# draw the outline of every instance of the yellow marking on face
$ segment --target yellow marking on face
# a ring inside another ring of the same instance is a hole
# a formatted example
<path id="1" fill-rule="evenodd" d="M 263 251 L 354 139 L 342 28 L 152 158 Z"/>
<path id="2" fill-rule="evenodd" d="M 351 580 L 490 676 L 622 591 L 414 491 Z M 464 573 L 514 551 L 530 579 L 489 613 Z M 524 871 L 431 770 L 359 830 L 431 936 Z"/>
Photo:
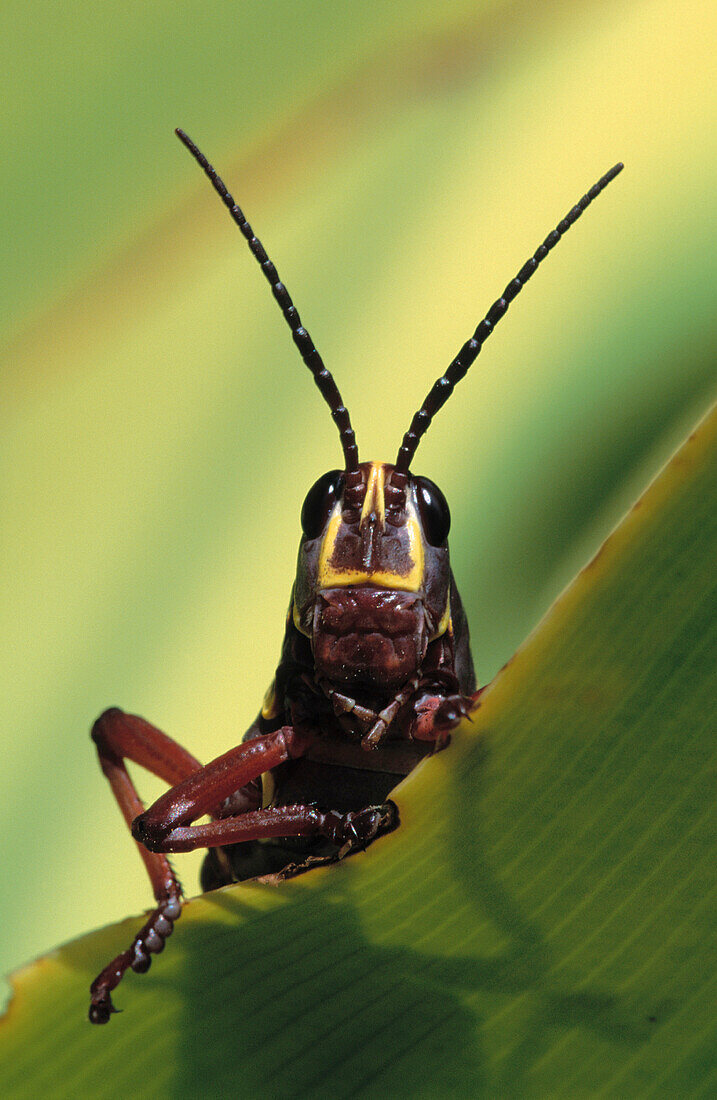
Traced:
<path id="1" fill-rule="evenodd" d="M 307 637 L 311 636 L 309 632 L 302 625 L 300 617 L 300 613 L 295 601 L 293 601 L 292 609 L 293 623 L 298 632 Z"/>
<path id="2" fill-rule="evenodd" d="M 317 584 L 319 589 L 360 584 L 370 584 L 391 589 L 416 592 L 423 586 L 425 562 L 421 529 L 413 504 L 409 501 L 407 505 L 408 514 L 405 527 L 408 537 L 408 545 L 406 553 L 411 562 L 411 566 L 407 573 L 402 574 L 379 570 L 361 569 L 339 569 L 332 565 L 331 560 L 333 556 L 341 524 L 341 510 L 339 502 L 335 505 L 320 551 L 317 575 Z"/>
<path id="3" fill-rule="evenodd" d="M 341 506 L 339 501 L 334 506 L 320 550 L 318 568 L 318 575 L 319 587 L 327 587 L 322 582 L 322 577 L 328 569 L 328 562 L 334 551 L 337 538 L 341 522 Z"/>
<path id="4" fill-rule="evenodd" d="M 450 607 L 450 593 L 449 591 L 445 610 L 435 633 L 431 636 L 430 641 L 432 641 L 442 636 L 447 630 L 452 634 L 452 625 Z"/>
<path id="5" fill-rule="evenodd" d="M 364 501 L 360 518 L 359 527 L 363 527 L 368 517 L 372 514 L 378 516 L 381 531 L 385 528 L 385 505 L 384 492 L 385 472 L 383 463 L 373 462 L 369 473 Z"/>
<path id="6" fill-rule="evenodd" d="M 261 713 L 262 718 L 266 720 L 270 720 L 276 717 L 279 712 L 276 696 L 275 680 L 273 680 L 264 697 Z"/>

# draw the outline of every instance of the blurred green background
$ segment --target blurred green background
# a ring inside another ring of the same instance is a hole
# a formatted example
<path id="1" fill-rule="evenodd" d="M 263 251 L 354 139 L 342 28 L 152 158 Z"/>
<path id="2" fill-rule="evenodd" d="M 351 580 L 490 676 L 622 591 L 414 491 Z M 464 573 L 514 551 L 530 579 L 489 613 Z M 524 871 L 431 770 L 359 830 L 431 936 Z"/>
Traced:
<path id="1" fill-rule="evenodd" d="M 392 460 L 415 407 L 505 284 L 580 195 L 619 158 L 627 169 L 550 257 L 423 441 L 414 468 L 440 483 L 453 507 L 453 564 L 467 606 L 480 680 L 492 677 L 714 397 L 715 173 L 714 11 L 699 3 L 450 3 L 395 0 L 391 5 L 275 2 L 70 5 L 4 3 L 0 83 L 4 102 L 0 330 L 2 345 L 2 769 L 4 821 L 0 971 L 66 939 L 150 904 L 150 891 L 95 759 L 87 730 L 110 703 L 144 714 L 205 760 L 238 741 L 257 710 L 278 656 L 293 571 L 302 498 L 315 477 L 340 461 L 337 434 L 258 269 L 215 195 L 171 132 L 182 124 L 224 175 L 285 280 L 351 411 L 363 457 Z M 178 866 L 192 893 L 199 856 Z M 141 777 L 140 790 L 154 798 L 161 785 Z"/>

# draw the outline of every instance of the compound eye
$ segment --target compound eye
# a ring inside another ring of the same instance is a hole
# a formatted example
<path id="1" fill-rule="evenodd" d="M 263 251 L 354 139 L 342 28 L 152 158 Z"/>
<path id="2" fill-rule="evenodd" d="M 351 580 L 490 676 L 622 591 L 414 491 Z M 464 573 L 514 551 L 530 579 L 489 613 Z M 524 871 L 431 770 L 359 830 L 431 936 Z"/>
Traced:
<path id="1" fill-rule="evenodd" d="M 317 539 L 322 532 L 337 500 L 340 498 L 344 475 L 342 470 L 333 470 L 322 475 L 315 483 L 309 491 L 302 506 L 301 517 L 301 525 L 304 536 L 308 539 Z"/>
<path id="2" fill-rule="evenodd" d="M 436 484 L 424 477 L 413 477 L 419 512 L 425 537 L 429 545 L 437 547 L 442 545 L 446 542 L 450 529 L 450 512 L 448 504 L 443 494 Z"/>

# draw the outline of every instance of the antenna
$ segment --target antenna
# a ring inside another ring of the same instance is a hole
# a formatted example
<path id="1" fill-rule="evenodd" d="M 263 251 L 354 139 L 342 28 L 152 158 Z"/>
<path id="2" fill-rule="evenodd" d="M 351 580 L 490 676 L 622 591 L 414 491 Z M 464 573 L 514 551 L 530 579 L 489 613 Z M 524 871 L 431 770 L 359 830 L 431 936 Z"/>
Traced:
<path id="1" fill-rule="evenodd" d="M 294 341 L 304 362 L 311 372 L 322 395 L 330 408 L 332 417 L 339 430 L 347 473 L 358 472 L 358 451 L 353 430 L 348 413 L 332 375 L 325 366 L 308 332 L 303 326 L 298 312 L 274 265 L 268 257 L 261 243 L 254 234 L 242 211 L 211 164 L 183 130 L 177 128 L 175 133 L 204 171 L 224 203 L 248 244 L 251 251 L 271 286 L 273 294 L 292 332 Z"/>
<path id="2" fill-rule="evenodd" d="M 596 183 L 589 190 L 559 223 L 506 287 L 502 295 L 491 307 L 476 329 L 474 334 L 463 346 L 444 374 L 434 384 L 419 410 L 414 416 L 409 429 L 404 436 L 396 462 L 396 471 L 407 474 L 420 440 L 427 430 L 433 418 L 449 398 L 455 386 L 465 375 L 510 304 L 548 254 L 589 205 L 623 168 L 623 163 L 618 163 Z"/>

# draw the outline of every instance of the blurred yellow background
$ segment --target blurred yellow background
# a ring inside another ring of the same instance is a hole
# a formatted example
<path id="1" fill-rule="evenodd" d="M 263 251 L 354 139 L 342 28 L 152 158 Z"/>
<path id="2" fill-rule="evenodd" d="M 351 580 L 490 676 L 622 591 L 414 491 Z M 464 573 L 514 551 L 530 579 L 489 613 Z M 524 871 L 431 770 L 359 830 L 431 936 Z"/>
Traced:
<path id="1" fill-rule="evenodd" d="M 584 191 L 619 158 L 627 167 L 536 275 L 422 443 L 413 469 L 439 482 L 453 507 L 453 566 L 468 610 L 480 680 L 493 676 L 714 396 L 715 174 L 714 11 L 704 4 L 514 2 L 272 3 L 41 4 L 3 4 L 2 281 L 2 623 L 2 800 L 4 820 L 0 970 L 89 928 L 140 910 L 152 900 L 143 872 L 96 762 L 88 730 L 98 713 L 111 703 L 144 715 L 206 760 L 238 741 L 256 712 L 278 657 L 305 492 L 319 473 L 340 463 L 338 437 L 261 274 L 211 188 L 171 132 L 181 124 L 216 164 L 278 267 L 351 412 L 362 457 L 392 460 L 414 410 L 505 284 Z M 194 893 L 198 856 L 176 861 L 189 893 Z M 154 798 L 161 785 L 141 777 L 140 790 Z"/>

